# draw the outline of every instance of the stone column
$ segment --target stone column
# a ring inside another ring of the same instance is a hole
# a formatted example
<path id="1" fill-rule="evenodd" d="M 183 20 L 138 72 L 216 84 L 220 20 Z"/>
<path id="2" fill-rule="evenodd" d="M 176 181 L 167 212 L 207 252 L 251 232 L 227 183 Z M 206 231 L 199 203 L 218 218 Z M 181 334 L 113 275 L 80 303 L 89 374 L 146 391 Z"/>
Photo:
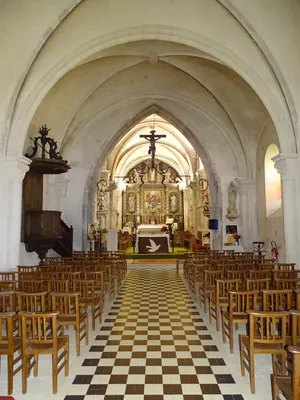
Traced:
<path id="1" fill-rule="evenodd" d="M 218 221 L 218 230 L 211 230 L 211 249 L 216 250 L 222 250 L 223 244 L 223 237 L 222 233 L 223 229 L 222 223 L 222 207 L 221 207 L 217 205 L 210 204 L 209 206 L 210 214 L 210 218 L 213 219 L 217 219 Z"/>
<path id="2" fill-rule="evenodd" d="M 256 183 L 255 179 L 250 178 L 246 177 L 238 177 L 236 180 L 238 186 L 238 190 L 240 195 L 240 206 L 241 230 L 240 235 L 241 233 L 241 242 L 245 251 L 252 251 L 252 242 L 257 240 L 257 215 L 256 192 Z"/>
<path id="3" fill-rule="evenodd" d="M 14 269 L 19 264 L 21 229 L 22 197 L 22 182 L 31 162 L 28 158 L 22 156 L 18 158 L 3 157 L 0 161 L 0 222 L 0 270 Z"/>
<path id="4" fill-rule="evenodd" d="M 272 158 L 275 164 L 275 167 L 281 176 L 282 184 L 284 231 L 286 262 L 294 262 L 298 263 L 300 261 L 298 248 L 299 244 L 298 240 L 300 227 L 299 226 L 299 213 L 298 209 L 297 198 L 299 199 L 299 186 L 296 179 L 299 172 L 299 159 L 298 155 L 286 156 L 284 154 L 280 154 Z"/>

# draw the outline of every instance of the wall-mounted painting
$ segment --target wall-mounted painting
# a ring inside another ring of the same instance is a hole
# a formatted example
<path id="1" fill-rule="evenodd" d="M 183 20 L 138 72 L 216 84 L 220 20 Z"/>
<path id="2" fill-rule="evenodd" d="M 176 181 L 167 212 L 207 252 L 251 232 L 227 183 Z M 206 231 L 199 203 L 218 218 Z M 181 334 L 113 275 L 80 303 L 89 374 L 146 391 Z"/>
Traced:
<path id="1" fill-rule="evenodd" d="M 148 214 L 149 213 L 161 213 L 163 212 L 162 207 L 162 190 L 146 190 L 143 192 L 144 208 L 144 213 Z"/>
<path id="2" fill-rule="evenodd" d="M 88 226 L 87 237 L 88 235 L 88 240 L 96 240 L 97 238 L 98 223 L 89 223 Z"/>

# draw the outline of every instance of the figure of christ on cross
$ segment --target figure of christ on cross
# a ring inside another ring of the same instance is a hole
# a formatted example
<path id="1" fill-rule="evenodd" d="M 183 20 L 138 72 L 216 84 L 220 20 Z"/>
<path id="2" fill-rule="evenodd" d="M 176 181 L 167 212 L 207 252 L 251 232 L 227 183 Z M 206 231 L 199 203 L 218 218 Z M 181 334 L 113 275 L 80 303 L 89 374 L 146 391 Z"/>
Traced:
<path id="1" fill-rule="evenodd" d="M 150 135 L 140 135 L 141 138 L 145 138 L 150 144 L 148 154 L 150 155 L 151 153 L 151 168 L 154 169 L 155 165 L 155 163 L 156 141 L 162 138 L 164 138 L 167 136 L 165 135 L 156 135 L 155 132 L 156 132 L 155 130 L 151 130 L 150 133 Z"/>

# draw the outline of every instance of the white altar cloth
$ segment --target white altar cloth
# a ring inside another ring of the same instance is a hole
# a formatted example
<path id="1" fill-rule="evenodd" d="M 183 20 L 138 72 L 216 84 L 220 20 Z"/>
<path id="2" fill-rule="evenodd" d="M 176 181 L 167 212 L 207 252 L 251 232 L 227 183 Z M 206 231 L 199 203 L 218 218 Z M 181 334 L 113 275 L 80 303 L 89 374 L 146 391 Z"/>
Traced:
<path id="1" fill-rule="evenodd" d="M 167 252 L 170 252 L 170 241 L 169 234 L 161 233 L 163 234 L 137 234 L 136 239 L 136 250 L 135 248 L 136 253 L 139 253 L 139 239 L 142 238 L 148 238 L 149 240 L 149 244 L 151 244 L 150 239 L 161 238 L 165 239 L 167 242 Z M 149 253 L 151 253 L 150 250 Z"/>
<path id="2" fill-rule="evenodd" d="M 137 229 L 140 234 L 160 234 L 162 226 L 165 226 L 161 224 L 142 224 L 138 226 Z"/>

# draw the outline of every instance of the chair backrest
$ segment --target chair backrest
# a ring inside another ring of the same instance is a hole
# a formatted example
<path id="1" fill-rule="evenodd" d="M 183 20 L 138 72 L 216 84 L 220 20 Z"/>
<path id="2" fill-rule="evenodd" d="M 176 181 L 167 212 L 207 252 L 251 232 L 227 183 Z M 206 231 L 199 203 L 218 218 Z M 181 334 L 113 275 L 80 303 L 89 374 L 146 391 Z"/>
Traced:
<path id="1" fill-rule="evenodd" d="M 291 389 L 293 398 L 291 399 L 296 400 L 300 400 L 300 347 L 298 346 L 289 346 L 287 350 L 288 350 L 288 352 L 292 354 L 292 383 L 291 381 L 292 387 Z"/>
<path id="2" fill-rule="evenodd" d="M 33 293 L 42 292 L 46 289 L 46 284 L 44 280 L 40 279 L 36 280 L 25 280 L 19 281 L 19 290 L 25 292 L 29 292 Z"/>
<path id="3" fill-rule="evenodd" d="M 65 279 L 56 279 L 52 280 L 47 280 L 47 289 L 48 293 L 52 292 L 65 293 L 69 292 L 70 288 L 72 285 L 72 284 L 69 280 Z"/>
<path id="4" fill-rule="evenodd" d="M 7 292 L 0 292 L 0 312 L 4 313 L 5 312 L 15 312 L 16 310 L 15 292 L 11 291 Z"/>
<path id="5" fill-rule="evenodd" d="M 269 278 L 266 278 L 262 279 L 247 279 L 246 282 L 246 289 L 249 290 L 257 290 L 259 291 L 264 290 L 268 290 L 271 284 L 271 279 Z"/>
<path id="6" fill-rule="evenodd" d="M 291 341 L 292 345 L 297 345 L 298 341 L 299 343 L 300 333 L 300 311 L 296 310 L 292 310 L 290 311 L 291 317 Z"/>
<path id="7" fill-rule="evenodd" d="M 241 290 L 243 291 L 230 291 L 229 294 L 229 308 L 228 306 L 229 312 L 231 317 L 236 314 L 245 314 L 249 310 L 257 310 L 257 301 L 259 293 L 260 292 L 256 290 L 250 291 Z"/>
<path id="8" fill-rule="evenodd" d="M 0 292 L 15 291 L 16 291 L 17 287 L 17 282 L 15 281 L 11 281 L 5 280 L 7 281 L 0 281 Z"/>
<path id="9" fill-rule="evenodd" d="M 51 303 L 52 310 L 59 311 L 60 315 L 60 317 L 71 316 L 76 316 L 76 317 L 79 323 L 79 299 L 80 293 L 78 292 L 72 292 L 70 293 L 50 293 Z"/>
<path id="10" fill-rule="evenodd" d="M 273 279 L 299 279 L 300 277 L 300 271 L 298 270 L 278 270 L 274 269 L 276 270 L 272 270 L 272 275 Z"/>
<path id="11" fill-rule="evenodd" d="M 249 271 L 247 270 L 228 270 L 227 269 L 226 274 L 227 279 L 238 279 L 242 281 L 248 278 L 249 276 Z"/>
<path id="12" fill-rule="evenodd" d="M 277 263 L 275 269 L 277 269 L 283 271 L 294 270 L 296 265 L 295 263 Z"/>
<path id="13" fill-rule="evenodd" d="M 18 273 L 25 272 L 25 273 L 27 272 L 31 272 L 31 273 L 36 271 L 37 267 L 35 266 L 19 266 L 17 267 L 18 269 Z"/>
<path id="14" fill-rule="evenodd" d="M 95 284 L 98 288 L 100 285 L 101 289 L 104 288 L 104 281 L 103 272 L 101 271 L 92 271 L 88 272 L 85 272 L 84 275 L 84 279 L 89 280 L 94 280 L 95 282 Z"/>
<path id="15" fill-rule="evenodd" d="M 13 336 L 14 336 L 13 331 L 13 321 L 16 314 L 15 312 L 0 312 L 0 346 L 9 351 L 7 352 L 13 354 L 14 349 Z"/>
<path id="16" fill-rule="evenodd" d="M 73 280 L 73 290 L 74 292 L 78 292 L 80 293 L 82 298 L 87 299 L 94 299 L 95 297 L 95 281 L 93 280 Z"/>
<path id="17" fill-rule="evenodd" d="M 204 273 L 204 284 L 206 287 L 209 286 L 214 286 L 215 284 L 216 279 L 221 279 L 224 275 L 224 274 L 223 270 L 205 270 Z"/>
<path id="18" fill-rule="evenodd" d="M 294 278 L 284 278 L 280 279 L 276 278 L 275 280 L 274 278 L 274 288 L 279 290 L 292 289 L 296 290 L 300 289 L 300 279 Z"/>
<path id="19" fill-rule="evenodd" d="M 286 337 L 287 325 L 289 317 L 289 312 L 284 311 L 278 312 L 280 311 L 270 311 L 266 312 L 262 311 L 248 311 L 249 319 L 249 330 L 250 352 L 254 349 L 256 343 L 257 344 L 262 345 L 267 344 L 271 344 L 275 345 L 280 346 L 281 349 L 284 349 L 286 342 Z"/>
<path id="20" fill-rule="evenodd" d="M 29 311 L 31 312 L 46 311 L 46 300 L 47 292 L 45 291 L 43 292 L 32 293 L 24 292 L 18 292 L 16 293 L 17 299 L 17 307 L 18 311 Z"/>
<path id="21" fill-rule="evenodd" d="M 22 331 L 22 339 L 23 349 L 29 346 L 39 344 L 45 344 L 45 349 L 49 349 L 49 345 L 53 346 L 53 351 L 57 353 L 57 339 L 58 335 L 57 326 L 57 317 L 59 312 L 55 311 L 47 312 L 32 312 L 20 311 L 19 315 L 21 319 Z"/>
<path id="22" fill-rule="evenodd" d="M 0 272 L 0 281 L 16 281 L 17 279 L 17 272 L 13 272 L 9 271 L 7 272 Z"/>
<path id="23" fill-rule="evenodd" d="M 292 297 L 293 291 L 288 289 L 286 290 L 264 290 L 262 291 L 263 297 L 263 310 L 266 311 L 271 311 L 275 312 L 280 311 L 288 311 L 291 309 L 292 305 Z"/>
<path id="24" fill-rule="evenodd" d="M 259 279 L 272 278 L 272 271 L 269 269 L 254 269 L 249 271 L 249 278 L 252 279 Z"/>
<path id="25" fill-rule="evenodd" d="M 228 297 L 229 295 L 229 291 L 238 291 L 239 287 L 240 280 L 238 279 L 216 279 L 216 286 L 215 291 L 216 297 L 217 299 L 222 298 Z"/>

